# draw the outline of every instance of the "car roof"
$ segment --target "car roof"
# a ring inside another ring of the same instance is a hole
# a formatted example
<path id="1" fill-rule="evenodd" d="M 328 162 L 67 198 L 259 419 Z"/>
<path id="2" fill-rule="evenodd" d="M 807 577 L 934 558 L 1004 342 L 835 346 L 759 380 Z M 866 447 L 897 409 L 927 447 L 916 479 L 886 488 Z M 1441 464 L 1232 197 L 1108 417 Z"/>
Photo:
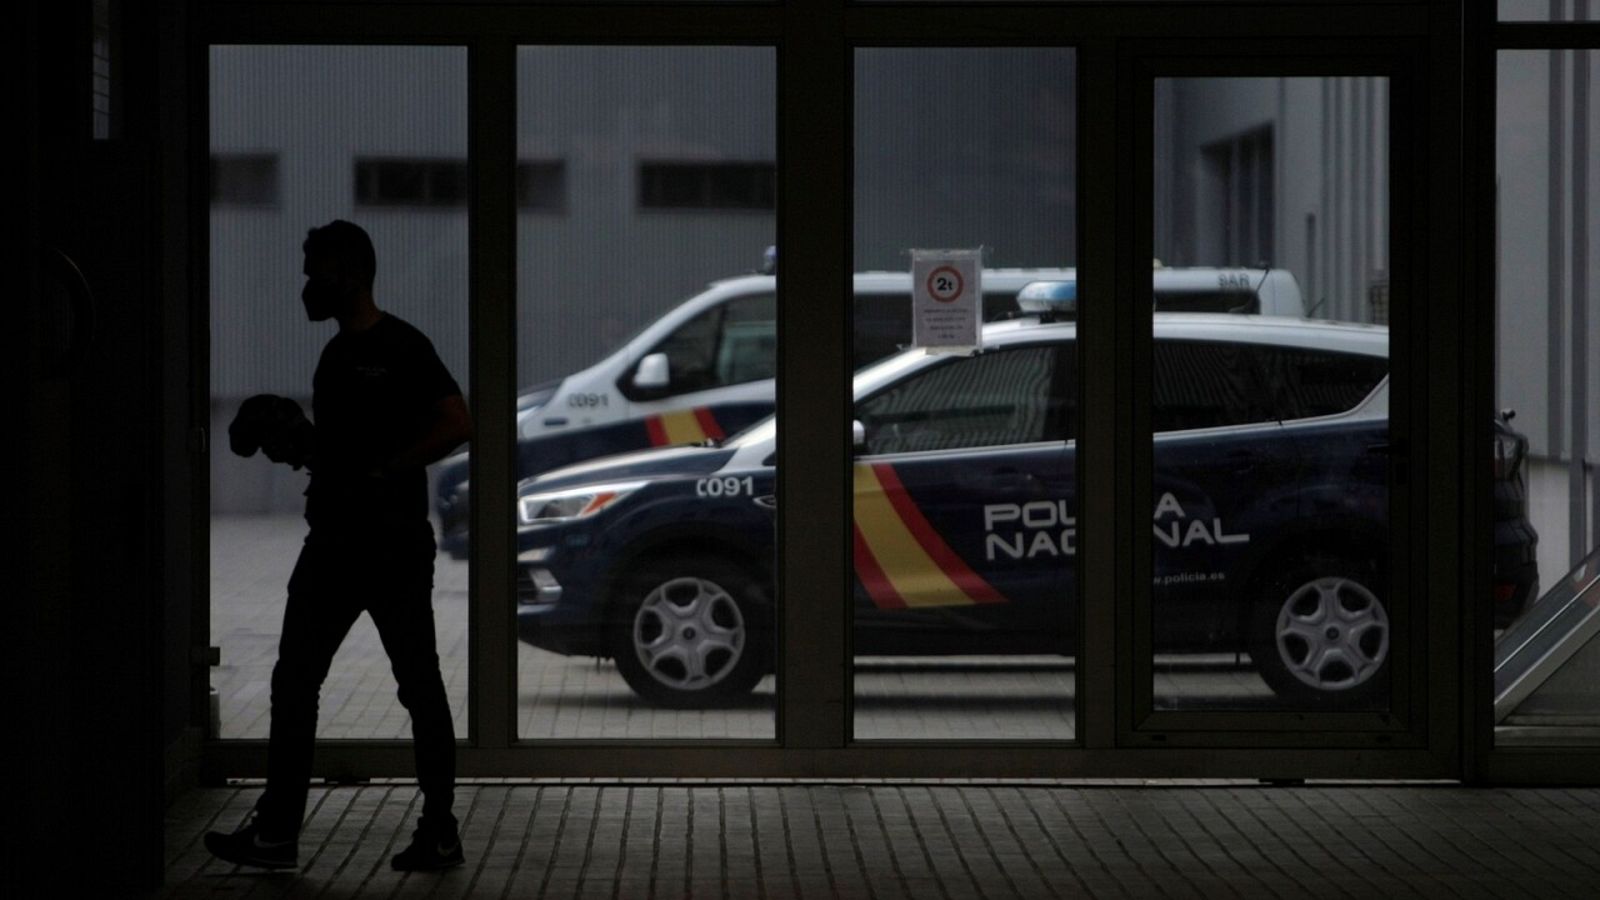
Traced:
<path id="1" fill-rule="evenodd" d="M 1229 313 L 1153 313 L 1152 318 L 1152 336 L 1166 340 L 1206 340 L 1298 347 L 1387 357 L 1389 336 L 1387 326 L 1286 317 Z M 987 324 L 983 331 L 985 346 L 998 346 L 1035 341 L 1041 338 L 1067 340 L 1075 338 L 1077 322 L 1042 323 L 1033 316 Z"/>
<path id="2" fill-rule="evenodd" d="M 986 268 L 981 271 L 986 288 L 1013 292 L 1034 281 L 1074 280 L 1076 276 L 1074 268 Z M 903 293 L 910 290 L 911 280 L 909 271 L 863 271 L 853 273 L 853 290 L 862 293 Z M 776 284 L 776 275 L 749 274 L 711 281 L 707 290 L 721 296 L 725 293 L 749 290 L 773 290 Z"/>

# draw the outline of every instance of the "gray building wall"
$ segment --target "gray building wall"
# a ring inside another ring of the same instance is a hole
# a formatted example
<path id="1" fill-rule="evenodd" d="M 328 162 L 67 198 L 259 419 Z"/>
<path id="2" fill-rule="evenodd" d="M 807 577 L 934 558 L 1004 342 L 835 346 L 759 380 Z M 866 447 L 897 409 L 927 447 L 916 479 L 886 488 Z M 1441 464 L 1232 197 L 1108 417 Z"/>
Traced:
<path id="1" fill-rule="evenodd" d="M 379 259 L 378 303 L 423 328 L 468 391 L 466 208 L 364 207 L 354 203 L 353 163 L 356 156 L 466 159 L 465 51 L 454 48 L 321 47 L 217 47 L 211 55 L 212 154 L 267 153 L 278 156 L 279 200 L 265 207 L 212 206 L 211 257 L 212 508 L 217 513 L 298 510 L 305 475 L 230 455 L 220 439 L 240 400 L 259 391 L 288 395 L 309 404 L 310 372 L 333 326 L 306 322 L 300 304 L 300 243 L 307 227 L 341 217 L 356 221 L 372 233 Z M 518 382 L 524 386 L 568 374 L 600 358 L 629 334 L 715 279 L 754 270 L 776 235 L 773 211 L 640 209 L 638 170 L 641 160 L 776 162 L 775 53 L 769 48 L 530 47 L 518 52 L 518 154 L 520 160 L 564 163 L 567 205 L 559 211 L 520 211 L 518 219 Z M 864 50 L 859 54 L 856 262 L 859 269 L 905 269 L 911 247 L 985 245 L 989 265 L 1069 266 L 1075 262 L 1075 79 L 1072 50 Z"/>
<path id="2" fill-rule="evenodd" d="M 854 262 L 857 270 L 908 270 L 911 248 L 985 248 L 984 264 L 995 267 L 1076 265 L 1076 61 L 1071 49 L 858 49 L 855 57 Z"/>
<path id="3" fill-rule="evenodd" d="M 458 48 L 322 47 L 218 47 L 211 56 L 213 153 L 272 153 L 278 156 L 279 199 L 264 207 L 213 206 L 211 224 L 211 388 L 213 396 L 213 506 L 217 512 L 298 508 L 303 476 L 230 456 L 220 438 L 240 399 L 263 390 L 309 400 L 310 372 L 333 326 L 306 322 L 300 304 L 300 243 L 307 227 L 339 217 L 360 221 L 373 235 L 380 259 L 379 302 L 424 329 L 467 390 L 467 210 L 360 207 L 354 201 L 355 156 L 466 157 L 465 52 Z M 639 209 L 637 175 L 640 160 L 775 161 L 775 58 L 770 48 L 540 47 L 519 54 L 518 158 L 565 163 L 567 207 L 518 214 L 518 383 L 526 385 L 576 371 L 712 279 L 751 270 L 775 236 L 772 211 L 656 211 Z M 908 50 L 879 48 L 856 54 L 855 264 L 858 269 L 905 269 L 910 247 L 985 245 L 988 265 L 1033 266 L 1075 264 L 1075 74 L 1071 50 Z M 1156 255 L 1172 265 L 1235 263 L 1217 257 L 1215 195 L 1200 159 L 1206 146 L 1261 128 L 1273 135 L 1273 263 L 1296 272 L 1315 315 L 1358 321 L 1383 318 L 1371 301 L 1388 268 L 1387 89 L 1382 79 L 1272 79 L 1164 79 L 1157 88 Z M 1569 358 L 1572 342 L 1550 349 L 1548 65 L 1501 65 L 1501 292 L 1535 297 L 1501 322 L 1498 350 L 1503 360 Z M 1501 365 L 1500 390 L 1538 454 L 1558 459 L 1571 438 L 1558 407 L 1570 403 L 1570 368 L 1552 383 L 1543 366 Z M 1600 396 L 1600 365 L 1588 366 L 1589 397 Z M 1589 458 L 1600 458 L 1600 429 L 1592 429 Z M 1600 320 L 1590 291 L 1588 324 Z M 1600 259 L 1591 228 L 1588 256 Z"/>
<path id="4" fill-rule="evenodd" d="M 1386 321 L 1389 210 L 1388 193 L 1388 82 L 1379 78 L 1196 78 L 1158 80 L 1156 92 L 1156 232 L 1154 239 L 1157 258 L 1167 265 L 1253 265 L 1263 262 L 1292 271 L 1300 283 L 1309 313 L 1315 317 L 1360 322 Z M 1204 165 L 1205 148 L 1263 130 L 1271 135 L 1273 157 L 1271 225 L 1274 256 L 1270 260 L 1228 258 L 1219 241 L 1223 217 L 1215 175 Z"/>
<path id="5" fill-rule="evenodd" d="M 1594 463 L 1600 456 L 1600 361 L 1594 353 L 1600 338 L 1600 304 L 1595 279 L 1600 266 L 1600 230 L 1595 227 L 1600 200 L 1594 162 L 1600 143 L 1600 101 L 1591 84 L 1585 89 L 1577 52 L 1511 51 L 1499 53 L 1497 111 L 1497 224 L 1498 239 L 1497 405 L 1517 411 L 1513 425 L 1530 439 L 1530 514 L 1540 535 L 1540 578 L 1548 586 L 1594 546 L 1600 502 L 1595 490 Z M 1588 234 L 1580 242 L 1575 235 L 1581 224 Z"/>

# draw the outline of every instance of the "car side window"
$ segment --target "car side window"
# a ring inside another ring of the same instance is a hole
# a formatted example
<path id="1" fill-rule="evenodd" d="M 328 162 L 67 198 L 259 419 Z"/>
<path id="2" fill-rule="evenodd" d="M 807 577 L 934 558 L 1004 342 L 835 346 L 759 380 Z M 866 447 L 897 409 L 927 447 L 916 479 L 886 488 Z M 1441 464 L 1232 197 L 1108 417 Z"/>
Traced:
<path id="1" fill-rule="evenodd" d="M 762 295 L 738 299 L 727 304 L 717 357 L 716 372 L 718 386 L 739 384 L 776 377 L 776 312 L 775 295 Z"/>
<path id="2" fill-rule="evenodd" d="M 666 354 L 669 366 L 669 385 L 664 394 L 674 395 L 739 384 L 773 377 L 775 372 L 776 328 L 774 295 L 757 295 L 735 299 L 704 311 L 679 327 L 653 348 L 650 352 Z"/>
<path id="3" fill-rule="evenodd" d="M 1152 430 L 1158 432 L 1252 424 L 1279 420 L 1278 412 L 1269 401 L 1255 366 L 1255 348 L 1247 344 L 1213 341 L 1156 340 L 1154 347 L 1152 402 Z"/>
<path id="4" fill-rule="evenodd" d="M 1071 430 L 1073 392 L 1065 389 L 1063 377 L 1072 368 L 1061 361 L 1066 352 L 1055 346 L 1029 346 L 958 358 L 919 372 L 858 404 L 856 411 L 865 433 L 867 455 L 984 447 L 1067 439 Z"/>
<path id="5" fill-rule="evenodd" d="M 1264 379 L 1273 389 L 1275 400 L 1285 420 L 1337 414 L 1348 411 L 1365 399 L 1389 371 L 1387 358 L 1315 349 L 1291 347 L 1259 347 L 1257 352 Z"/>

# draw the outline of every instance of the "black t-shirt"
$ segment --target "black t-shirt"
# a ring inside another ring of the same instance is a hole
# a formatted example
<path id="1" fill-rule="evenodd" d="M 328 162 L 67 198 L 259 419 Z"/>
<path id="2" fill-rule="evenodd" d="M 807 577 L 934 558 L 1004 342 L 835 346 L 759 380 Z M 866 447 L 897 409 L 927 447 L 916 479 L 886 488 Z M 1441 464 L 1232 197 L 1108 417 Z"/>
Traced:
<path id="1" fill-rule="evenodd" d="M 386 314 L 364 331 L 338 334 L 324 347 L 313 380 L 313 414 L 316 442 L 305 517 L 315 531 L 333 529 L 353 537 L 377 531 L 390 532 L 426 526 L 427 506 L 426 474 L 421 465 L 376 479 L 370 473 L 421 438 L 428 428 L 439 400 L 462 393 L 425 335 L 393 314 Z"/>

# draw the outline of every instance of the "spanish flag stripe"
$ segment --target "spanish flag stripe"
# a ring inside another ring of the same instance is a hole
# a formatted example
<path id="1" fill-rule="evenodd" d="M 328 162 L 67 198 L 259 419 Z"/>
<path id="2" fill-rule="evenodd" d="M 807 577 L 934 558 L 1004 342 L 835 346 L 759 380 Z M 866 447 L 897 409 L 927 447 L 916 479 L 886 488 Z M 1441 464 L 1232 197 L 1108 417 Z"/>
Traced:
<path id="1" fill-rule="evenodd" d="M 892 609 L 904 608 L 906 603 L 880 566 L 865 538 L 859 525 L 854 525 L 853 530 L 855 572 L 874 604 L 879 608 Z"/>
<path id="2" fill-rule="evenodd" d="M 892 466 L 887 464 L 877 464 L 874 468 L 887 497 L 905 525 L 927 554 L 954 583 L 976 603 L 990 603 L 1005 602 L 1005 598 L 968 566 L 942 539 L 910 497 Z"/>
<path id="3" fill-rule="evenodd" d="M 668 444 L 668 436 L 659 416 L 649 416 L 645 420 L 651 446 L 663 446 Z"/>
<path id="4" fill-rule="evenodd" d="M 886 497 L 875 473 L 870 466 L 855 466 L 854 512 L 856 528 L 889 581 L 908 607 L 961 605 L 971 603 L 926 553 L 904 524 Z"/>
<path id="5" fill-rule="evenodd" d="M 670 444 L 677 445 L 697 443 L 705 440 L 705 435 L 693 412 L 686 410 L 675 410 L 661 414 L 660 418 Z"/>
<path id="6" fill-rule="evenodd" d="M 708 407 L 697 407 L 693 409 L 693 414 L 703 434 L 703 439 L 715 440 L 720 441 L 726 436 Z"/>

